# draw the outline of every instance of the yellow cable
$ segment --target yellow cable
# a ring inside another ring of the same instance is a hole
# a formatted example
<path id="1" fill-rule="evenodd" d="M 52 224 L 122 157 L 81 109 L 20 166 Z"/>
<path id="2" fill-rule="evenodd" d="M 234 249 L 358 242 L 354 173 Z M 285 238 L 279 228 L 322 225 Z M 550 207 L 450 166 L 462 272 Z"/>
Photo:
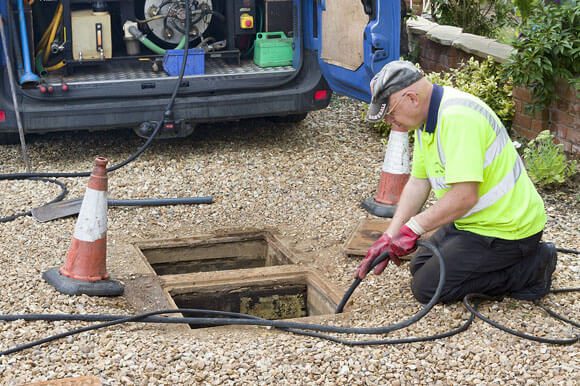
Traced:
<path id="1" fill-rule="evenodd" d="M 57 7 L 49 25 L 48 26 L 45 30 L 39 42 L 39 43 L 46 40 L 47 39 L 49 35 L 53 25 L 56 20 L 56 16 L 60 7 L 63 5 L 59 3 L 59 4 Z"/>
<path id="2" fill-rule="evenodd" d="M 37 45 L 37 53 L 39 52 L 46 43 L 46 39 L 47 40 L 53 25 L 55 19 L 54 16 L 49 25 L 45 30 L 42 36 Z"/>
<path id="3" fill-rule="evenodd" d="M 66 63 L 63 59 L 61 62 L 56 63 L 56 64 L 45 68 L 46 71 L 49 72 L 55 71 L 62 68 L 66 65 Z"/>
<path id="4" fill-rule="evenodd" d="M 46 42 L 52 30 L 57 18 L 56 19 L 57 14 L 63 10 L 63 6 L 60 2 L 51 21 L 49 25 L 44 32 L 40 40 L 37 45 L 37 54 L 46 44 Z"/>
<path id="5" fill-rule="evenodd" d="M 54 40 L 59 26 L 62 18 L 63 11 L 63 7 L 61 6 L 57 8 L 56 16 L 56 20 L 53 26 L 51 31 L 49 40 L 46 42 L 46 46 L 43 59 L 43 63 L 47 64 L 51 49 L 50 51 L 50 46 Z"/>

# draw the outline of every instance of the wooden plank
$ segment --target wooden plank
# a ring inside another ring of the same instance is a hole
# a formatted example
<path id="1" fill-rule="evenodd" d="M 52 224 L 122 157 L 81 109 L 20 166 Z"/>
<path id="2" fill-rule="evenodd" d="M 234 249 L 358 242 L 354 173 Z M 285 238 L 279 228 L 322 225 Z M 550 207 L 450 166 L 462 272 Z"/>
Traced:
<path id="1" fill-rule="evenodd" d="M 359 222 L 352 233 L 347 240 L 344 247 L 344 251 L 347 256 L 359 258 L 365 256 L 369 248 L 382 234 L 386 230 L 390 223 L 391 219 L 368 219 L 364 218 Z M 427 233 L 420 238 L 427 239 L 437 230 L 434 230 Z M 411 260 L 412 255 L 402 257 L 401 260 Z"/>
<path id="2" fill-rule="evenodd" d="M 391 219 L 366 219 L 366 218 L 359 221 L 354 230 L 345 243 L 344 251 L 347 256 L 352 257 L 356 257 L 365 256 L 368 249 L 382 234 L 386 230 L 390 223 Z"/>
<path id="3" fill-rule="evenodd" d="M 322 41 L 321 58 L 327 62 L 351 70 L 355 70 L 362 65 L 364 48 L 363 47 L 364 30 L 369 20 L 360 1 L 346 0 L 334 0 L 330 1 L 326 1 L 326 10 L 322 12 Z"/>
<path id="4" fill-rule="evenodd" d="M 304 267 L 289 265 L 275 266 L 258 268 L 254 268 L 243 270 L 191 273 L 172 275 L 164 275 L 159 277 L 162 287 L 173 292 L 179 293 L 182 288 L 187 288 L 196 287 L 213 289 L 217 287 L 243 282 L 252 285 L 265 283 L 298 280 L 304 276 L 305 269 Z"/>
<path id="5" fill-rule="evenodd" d="M 294 264 L 298 264 L 298 259 L 294 254 L 286 245 L 276 234 L 269 232 L 265 232 L 265 238 L 268 244 L 267 257 L 267 266 L 275 265 Z"/>
<path id="6" fill-rule="evenodd" d="M 195 245 L 199 243 L 206 243 L 210 240 L 215 240 L 216 243 L 232 241 L 253 240 L 263 240 L 266 236 L 267 232 L 254 230 L 233 229 L 227 233 L 224 231 L 218 231 L 210 233 L 199 234 L 187 237 L 164 239 L 155 239 L 141 240 L 133 244 L 142 249 L 154 249 L 160 246 L 177 247 L 182 246 Z"/>

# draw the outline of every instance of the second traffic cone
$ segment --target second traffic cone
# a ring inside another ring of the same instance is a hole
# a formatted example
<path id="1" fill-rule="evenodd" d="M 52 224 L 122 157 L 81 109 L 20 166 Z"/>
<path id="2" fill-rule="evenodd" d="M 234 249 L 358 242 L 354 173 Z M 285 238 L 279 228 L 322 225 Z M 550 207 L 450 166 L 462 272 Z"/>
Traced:
<path id="1" fill-rule="evenodd" d="M 379 217 L 393 217 L 402 191 L 410 176 L 409 141 L 407 131 L 399 131 L 393 128 L 390 133 L 384 160 L 380 176 L 380 180 L 375 197 L 369 197 L 362 202 L 362 207 L 372 214 Z"/>
<path id="2" fill-rule="evenodd" d="M 60 292 L 73 295 L 85 294 L 91 296 L 117 296 L 122 294 L 124 289 L 121 283 L 110 279 L 106 269 L 107 195 L 107 187 L 108 183 L 106 172 L 107 158 L 97 157 L 85 193 L 75 228 L 71 244 L 67 254 L 65 263 L 60 269 L 54 268 L 43 273 L 43 278 Z"/>

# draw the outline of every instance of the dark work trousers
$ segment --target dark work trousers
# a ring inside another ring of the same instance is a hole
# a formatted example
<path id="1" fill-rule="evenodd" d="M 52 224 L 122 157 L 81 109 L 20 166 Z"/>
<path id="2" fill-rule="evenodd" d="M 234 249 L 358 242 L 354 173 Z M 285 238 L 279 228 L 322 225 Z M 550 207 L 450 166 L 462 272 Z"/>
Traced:
<path id="1" fill-rule="evenodd" d="M 517 240 L 508 240 L 492 237 L 482 236 L 471 232 L 459 230 L 451 223 L 442 227 L 429 239 L 440 251 L 445 262 L 446 274 L 446 281 L 441 294 L 440 301 L 446 303 L 462 300 L 465 295 L 471 293 L 481 293 L 493 296 L 500 296 L 523 289 L 535 279 L 537 268 L 532 266 L 530 257 L 535 252 L 542 237 L 542 231 L 528 238 Z M 415 255 L 411 260 L 410 267 L 412 278 L 412 293 L 420 303 L 426 303 L 433 297 L 439 281 L 439 259 L 427 248 L 419 247 Z"/>

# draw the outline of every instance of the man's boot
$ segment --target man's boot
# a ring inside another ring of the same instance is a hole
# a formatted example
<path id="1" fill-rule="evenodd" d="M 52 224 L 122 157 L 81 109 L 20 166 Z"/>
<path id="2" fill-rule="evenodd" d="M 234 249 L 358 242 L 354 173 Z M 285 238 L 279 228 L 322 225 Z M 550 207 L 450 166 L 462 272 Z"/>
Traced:
<path id="1" fill-rule="evenodd" d="M 535 269 L 536 274 L 534 277 L 526 287 L 522 289 L 511 293 L 510 297 L 521 300 L 537 300 L 547 295 L 550 291 L 552 279 L 552 275 L 555 269 L 557 262 L 557 254 L 555 245 L 552 243 L 548 243 L 540 242 L 537 249 L 533 255 L 529 257 L 531 266 L 532 265 L 538 268 Z"/>

